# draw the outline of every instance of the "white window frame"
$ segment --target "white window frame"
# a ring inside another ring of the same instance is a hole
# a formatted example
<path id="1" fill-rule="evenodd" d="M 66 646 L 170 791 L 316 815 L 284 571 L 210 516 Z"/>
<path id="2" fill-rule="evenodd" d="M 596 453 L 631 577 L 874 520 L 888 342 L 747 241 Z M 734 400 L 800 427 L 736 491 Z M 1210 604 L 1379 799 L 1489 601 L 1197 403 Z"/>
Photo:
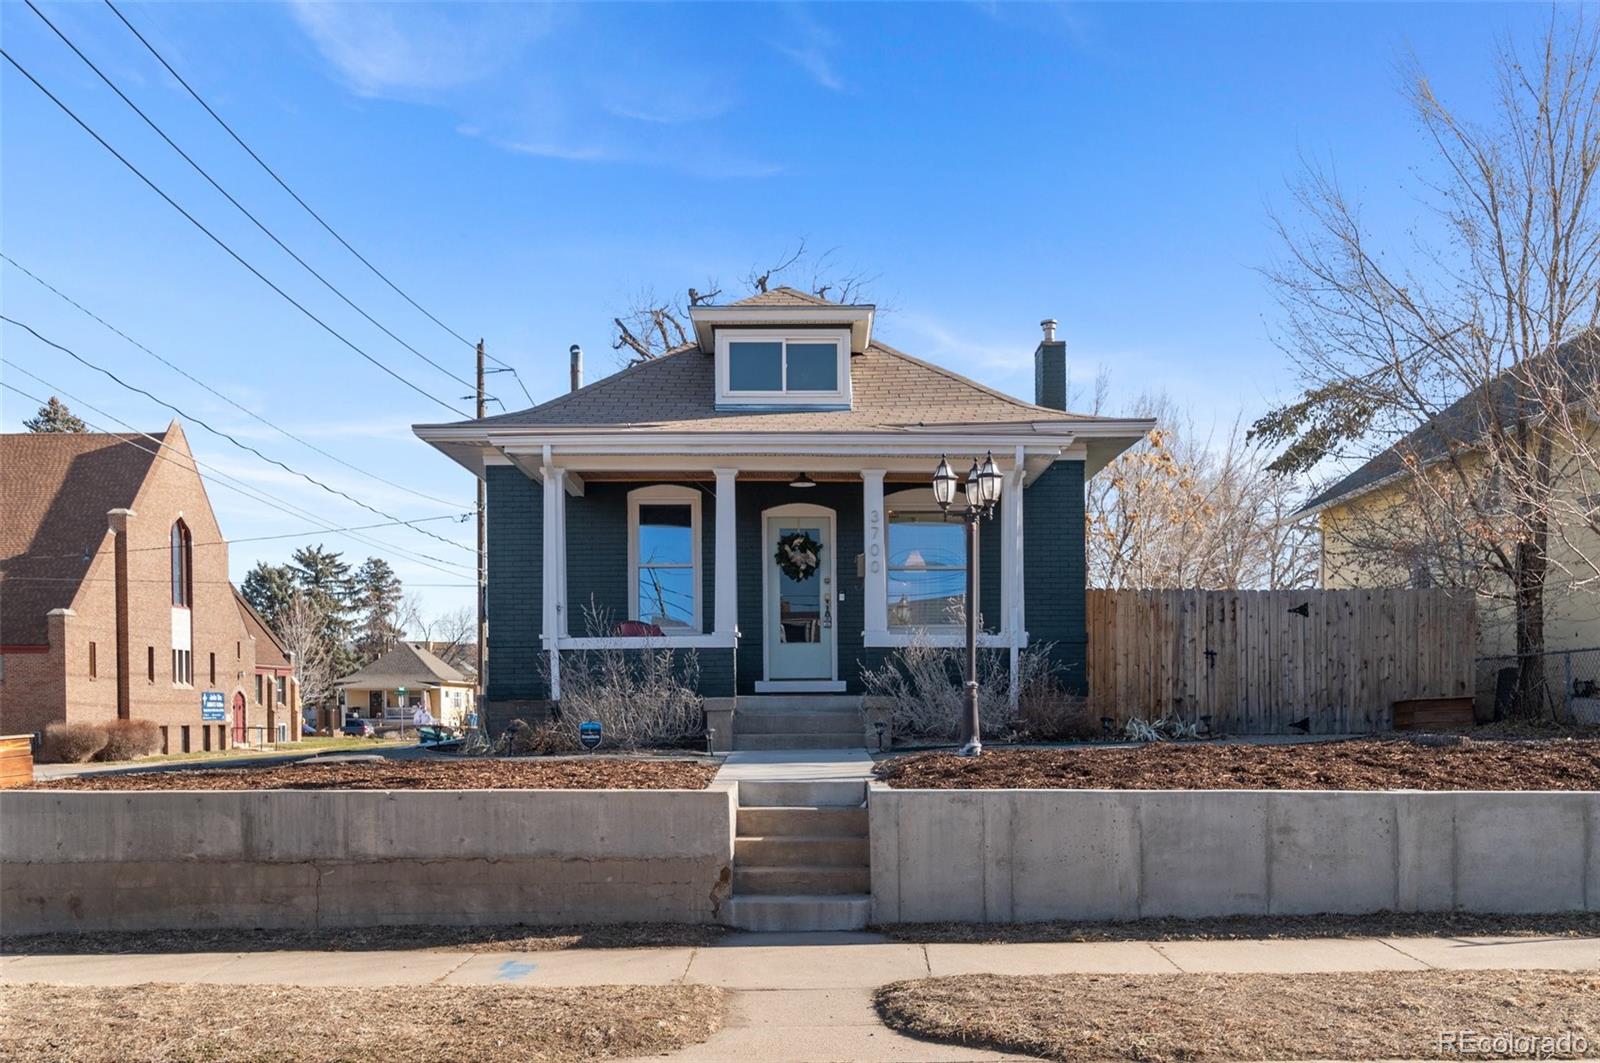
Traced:
<path id="1" fill-rule="evenodd" d="M 674 485 L 656 485 L 634 489 L 628 493 L 628 616 L 632 621 L 651 622 L 635 615 L 638 611 L 640 510 L 642 505 L 689 505 L 691 520 L 693 614 L 691 624 L 686 627 L 675 625 L 662 627 L 665 636 L 703 634 L 703 596 L 702 531 L 701 492 L 694 488 Z"/>
<path id="2" fill-rule="evenodd" d="M 893 619 L 894 603 L 890 594 L 895 567 L 891 562 L 894 513 L 923 513 L 946 516 L 933 497 L 931 489 L 913 489 L 894 493 L 886 498 L 884 508 L 884 582 L 887 624 L 887 630 L 892 634 L 902 636 L 923 632 L 933 635 L 965 634 L 963 625 L 946 623 L 922 625 L 895 624 Z M 940 566 L 936 571 L 962 571 L 965 577 L 965 565 L 960 570 L 950 566 Z M 947 517 L 947 522 L 960 528 L 961 519 Z M 968 562 L 974 564 L 981 560 L 981 548 L 977 556 Z M 981 587 L 978 587 L 978 600 L 981 604 Z M 982 530 L 981 525 L 978 530 L 981 540 Z M 965 597 L 965 578 L 962 592 Z M 978 577 L 981 581 L 981 565 Z"/>
<path id="3" fill-rule="evenodd" d="M 719 406 L 786 406 L 850 408 L 852 394 L 850 372 L 851 333 L 848 328 L 816 329 L 791 329 L 719 329 L 716 334 L 715 353 L 717 392 L 716 401 Z M 834 343 L 837 353 L 837 388 L 832 391 L 732 391 L 730 387 L 730 345 L 734 342 L 781 342 L 785 344 L 783 369 L 786 385 L 787 357 L 786 348 L 788 343 Z"/>

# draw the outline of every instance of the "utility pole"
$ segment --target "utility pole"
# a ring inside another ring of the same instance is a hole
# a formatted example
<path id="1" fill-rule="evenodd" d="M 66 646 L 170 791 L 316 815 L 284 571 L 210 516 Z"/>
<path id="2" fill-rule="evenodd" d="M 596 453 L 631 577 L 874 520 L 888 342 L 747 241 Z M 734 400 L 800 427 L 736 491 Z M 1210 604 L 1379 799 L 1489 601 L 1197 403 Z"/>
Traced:
<path id="1" fill-rule="evenodd" d="M 477 547 L 477 618 L 476 641 L 477 707 L 478 726 L 484 735 L 488 736 L 486 658 L 487 654 L 486 573 L 487 540 L 486 535 L 486 482 L 483 476 L 479 476 L 476 487 Z M 481 337 L 476 346 L 476 417 L 481 420 L 486 414 L 485 377 L 485 346 Z"/>

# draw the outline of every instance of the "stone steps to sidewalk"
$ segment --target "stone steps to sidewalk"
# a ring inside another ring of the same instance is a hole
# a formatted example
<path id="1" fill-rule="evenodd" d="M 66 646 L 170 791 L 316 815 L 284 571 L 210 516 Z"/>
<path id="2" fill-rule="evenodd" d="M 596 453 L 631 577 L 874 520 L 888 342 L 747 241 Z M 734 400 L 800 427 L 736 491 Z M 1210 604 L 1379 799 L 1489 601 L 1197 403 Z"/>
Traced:
<path id="1" fill-rule="evenodd" d="M 751 734 L 740 730 L 736 723 L 734 739 L 735 749 L 741 751 L 782 750 L 821 750 L 865 748 L 865 741 L 862 731 L 858 729 L 840 732 L 782 733 Z"/>
<path id="2" fill-rule="evenodd" d="M 746 836 L 741 833 L 735 840 L 735 870 L 741 867 L 764 868 L 809 866 L 866 867 L 869 859 L 868 839 L 864 837 L 798 835 Z"/>
<path id="3" fill-rule="evenodd" d="M 777 733 L 851 733 L 860 738 L 863 732 L 861 713 L 855 711 L 829 711 L 825 712 L 764 712 L 736 716 L 735 736 Z"/>
<path id="4" fill-rule="evenodd" d="M 763 713 L 846 711 L 861 712 L 863 702 L 861 695 L 795 694 L 770 694 L 766 695 L 741 695 L 736 700 L 736 713 L 758 714 Z"/>
<path id="5" fill-rule="evenodd" d="M 859 808 L 804 806 L 774 807 L 744 806 L 737 812 L 737 829 L 740 835 L 757 837 L 794 836 L 817 836 L 864 838 L 868 837 L 868 821 L 866 809 Z"/>
<path id="6" fill-rule="evenodd" d="M 773 867 L 749 867 L 736 864 L 733 870 L 733 894 L 735 898 L 744 895 L 830 895 L 870 893 L 870 872 L 867 866 L 798 865 Z"/>
<path id="7" fill-rule="evenodd" d="M 740 782 L 738 792 L 740 809 L 751 807 L 820 808 L 864 808 L 866 797 L 866 783 L 858 780 L 761 780 Z"/>
<path id="8" fill-rule="evenodd" d="M 833 895 L 758 895 L 734 896 L 724 905 L 723 920 L 727 925 L 743 930 L 761 932 L 809 932 L 859 930 L 869 925 L 871 898 L 865 893 Z"/>

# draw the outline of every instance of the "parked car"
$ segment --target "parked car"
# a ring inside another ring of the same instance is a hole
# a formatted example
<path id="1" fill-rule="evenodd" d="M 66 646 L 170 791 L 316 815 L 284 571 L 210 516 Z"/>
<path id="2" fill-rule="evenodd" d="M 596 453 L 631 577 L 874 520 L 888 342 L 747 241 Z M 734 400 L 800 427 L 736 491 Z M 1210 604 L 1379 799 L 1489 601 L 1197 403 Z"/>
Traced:
<path id="1" fill-rule="evenodd" d="M 376 737 L 376 731 L 371 721 L 364 719 L 354 718 L 347 719 L 342 728 L 342 733 L 347 736 L 358 737 Z"/>

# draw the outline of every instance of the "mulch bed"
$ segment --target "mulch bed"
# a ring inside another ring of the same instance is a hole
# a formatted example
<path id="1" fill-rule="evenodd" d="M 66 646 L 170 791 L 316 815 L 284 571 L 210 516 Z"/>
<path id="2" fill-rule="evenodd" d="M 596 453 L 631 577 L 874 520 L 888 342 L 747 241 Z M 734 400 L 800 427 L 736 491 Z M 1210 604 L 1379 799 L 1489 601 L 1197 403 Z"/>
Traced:
<path id="1" fill-rule="evenodd" d="M 103 987 L 22 984 L 0 988 L 0 1058 L 18 1061 L 89 1063 L 204 1060 L 209 1062 L 373 1061 L 409 1063 L 499 1060 L 580 1061 L 662 1054 L 703 1041 L 720 1027 L 724 992 L 707 986 L 611 986 L 542 989 L 425 985 L 375 989 L 167 984 Z"/>
<path id="2" fill-rule="evenodd" d="M 714 944 L 726 931 L 717 925 L 668 923 L 626 923 L 622 924 L 542 926 L 382 926 L 334 929 L 198 929 L 192 930 L 63 932 L 17 936 L 0 936 L 0 955 L 133 954 L 178 954 L 220 952 L 307 951 L 355 952 L 418 949 L 450 949 L 474 952 L 528 952 L 594 948 L 698 947 Z"/>
<path id="3" fill-rule="evenodd" d="M 303 762 L 270 766 L 207 770 L 144 771 L 80 776 L 35 784 L 34 789 L 122 791 L 137 790 L 259 790 L 263 789 L 442 790 L 506 789 L 704 789 L 716 772 L 717 764 L 710 761 L 577 757 L 571 758 L 452 760 L 395 760 L 324 763 Z"/>
<path id="4" fill-rule="evenodd" d="M 997 788 L 1106 789 L 1418 790 L 1600 790 L 1600 740 L 1496 741 L 1457 739 L 1448 745 L 1398 738 L 1263 745 L 1232 743 L 1156 743 L 1135 747 L 989 748 L 978 758 L 964 758 L 942 751 L 890 758 L 877 764 L 876 775 L 894 788 L 974 789 Z"/>
<path id="5" fill-rule="evenodd" d="M 1423 971 L 1331 974 L 964 976 L 893 983 L 878 990 L 877 1005 L 885 1023 L 904 1033 L 936 1040 L 1070 1061 L 1182 1061 L 1186 1063 L 1261 1059 L 1580 1058 L 1600 1050 L 1600 975 L 1544 971 Z M 1471 1052 L 1441 1042 L 1441 1034 L 1458 1031 L 1495 1039 Z"/>
<path id="6" fill-rule="evenodd" d="M 1543 915 L 1381 912 L 1363 915 L 1309 915 L 1235 916 L 1187 919 L 1155 918 L 1103 923 L 1058 921 L 1025 923 L 906 923 L 882 925 L 872 928 L 893 940 L 916 943 L 989 943 L 1153 941 L 1495 936 L 1600 937 L 1600 912 L 1572 912 Z"/>

